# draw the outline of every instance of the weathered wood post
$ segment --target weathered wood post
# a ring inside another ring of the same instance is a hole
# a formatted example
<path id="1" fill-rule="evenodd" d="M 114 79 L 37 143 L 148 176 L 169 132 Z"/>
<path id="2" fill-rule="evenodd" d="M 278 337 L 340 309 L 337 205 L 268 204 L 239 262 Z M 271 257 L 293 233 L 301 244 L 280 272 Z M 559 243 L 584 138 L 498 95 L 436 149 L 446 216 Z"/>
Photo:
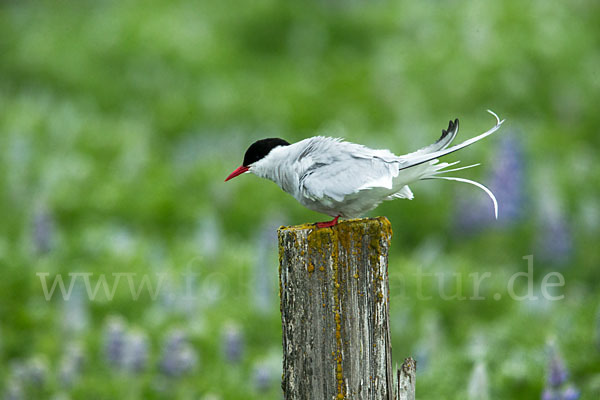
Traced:
<path id="1" fill-rule="evenodd" d="M 397 372 L 397 395 L 396 400 L 415 400 L 416 372 L 416 361 L 410 357 L 404 360 L 404 362 L 401 367 Z"/>
<path id="2" fill-rule="evenodd" d="M 344 221 L 333 227 L 318 229 L 314 224 L 279 228 L 280 276 L 280 292 L 283 333 L 283 379 L 282 386 L 286 400 L 297 399 L 395 399 L 394 388 L 400 388 L 394 384 L 389 323 L 389 294 L 387 260 L 392 233 L 389 221 L 384 217 Z"/>

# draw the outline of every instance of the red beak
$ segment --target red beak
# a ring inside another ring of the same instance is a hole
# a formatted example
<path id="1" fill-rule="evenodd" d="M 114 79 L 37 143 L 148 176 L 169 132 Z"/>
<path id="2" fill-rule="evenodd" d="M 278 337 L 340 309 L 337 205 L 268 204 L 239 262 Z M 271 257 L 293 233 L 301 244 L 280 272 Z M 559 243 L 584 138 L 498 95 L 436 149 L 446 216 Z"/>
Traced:
<path id="1" fill-rule="evenodd" d="M 227 181 L 249 170 L 249 167 L 244 166 L 240 166 L 229 175 L 225 180 L 226 181 Z"/>

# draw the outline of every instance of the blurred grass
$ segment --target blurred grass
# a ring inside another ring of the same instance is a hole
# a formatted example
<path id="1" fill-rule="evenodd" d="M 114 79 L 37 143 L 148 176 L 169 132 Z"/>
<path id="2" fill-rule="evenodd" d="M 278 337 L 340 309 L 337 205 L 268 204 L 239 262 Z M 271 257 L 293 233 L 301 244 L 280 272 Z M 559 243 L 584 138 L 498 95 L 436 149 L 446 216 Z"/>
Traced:
<path id="1" fill-rule="evenodd" d="M 491 108 L 508 121 L 500 133 L 459 154 L 464 163 L 483 161 L 483 167 L 462 175 L 485 180 L 492 172 L 499 135 L 517 136 L 523 145 L 525 185 L 521 219 L 509 224 L 485 225 L 466 235 L 456 220 L 471 188 L 429 181 L 414 185 L 415 200 L 384 203 L 372 215 L 387 215 L 395 227 L 390 268 L 392 289 L 414 295 L 417 283 L 412 272 L 422 267 L 433 273 L 493 271 L 485 301 L 420 301 L 392 297 L 394 356 L 423 355 L 418 388 L 420 398 L 464 398 L 474 358 L 468 352 L 476 337 L 484 337 L 492 398 L 539 398 L 544 382 L 544 344 L 549 337 L 557 337 L 583 398 L 596 398 L 600 390 L 599 354 L 594 339 L 595 310 L 600 302 L 597 242 L 600 220 L 597 159 L 600 92 L 600 54 L 599 5 L 593 1 L 510 1 L 488 4 L 464 1 L 412 2 L 401 1 L 284 3 L 262 0 L 241 6 L 234 2 L 152 1 L 79 1 L 3 2 L 0 6 L 0 262 L 0 373 L 5 389 L 15 380 L 15 364 L 40 355 L 48 367 L 44 385 L 26 385 L 27 398 L 50 398 L 58 393 L 73 398 L 232 398 L 279 398 L 278 371 L 272 371 L 269 389 L 263 393 L 253 381 L 257 364 L 277 365 L 280 343 L 274 238 L 260 233 L 275 228 L 264 221 L 295 224 L 324 218 L 306 210 L 272 184 L 248 176 L 224 185 L 223 178 L 240 163 L 246 146 L 258 138 L 277 136 L 293 141 L 321 133 L 403 153 L 433 142 L 450 118 L 460 117 L 462 139 L 488 128 L 494 122 L 484 109 Z M 181 305 L 164 295 L 155 302 L 145 294 L 134 303 L 125 287 L 120 287 L 112 301 L 99 299 L 83 305 L 90 322 L 75 332 L 63 326 L 65 301 L 44 302 L 37 273 L 95 272 L 168 273 L 171 294 L 182 292 L 181 274 L 189 267 L 200 273 L 195 290 L 202 300 Z M 537 253 L 547 217 L 540 203 L 551 196 L 574 244 L 565 264 L 536 263 L 536 288 L 545 273 L 559 267 L 567 282 L 564 302 L 492 300 L 490 295 L 504 290 L 509 275 L 527 268 L 522 256 Z M 107 317 L 118 313 L 151 336 L 151 357 L 144 373 L 128 374 L 107 364 L 102 351 L 102 327 Z M 191 375 L 173 379 L 163 376 L 157 367 L 165 334 L 174 325 L 185 328 L 199 356 L 199 364 Z M 83 342 L 87 357 L 76 384 L 65 387 L 56 375 L 67 342 Z M 243 328 L 246 345 L 242 362 L 232 365 L 222 358 L 222 327 L 233 320 Z M 51 244 L 49 252 L 36 251 L 36 219 L 45 214 L 52 222 L 46 233 Z M 259 290 L 265 291 L 271 305 L 262 310 L 255 299 Z M 220 238 L 212 249 L 204 244 L 212 236 Z M 213 299 L 201 297 L 217 289 Z M 212 218 L 217 229 L 204 224 Z"/>

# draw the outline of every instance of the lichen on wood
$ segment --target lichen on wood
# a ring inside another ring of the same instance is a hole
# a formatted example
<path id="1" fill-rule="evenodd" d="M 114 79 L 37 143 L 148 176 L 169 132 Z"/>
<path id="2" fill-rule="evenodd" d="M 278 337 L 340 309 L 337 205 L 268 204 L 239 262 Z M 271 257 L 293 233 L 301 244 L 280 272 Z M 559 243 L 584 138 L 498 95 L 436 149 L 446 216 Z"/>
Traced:
<path id="1" fill-rule="evenodd" d="M 394 399 L 389 322 L 389 291 L 387 275 L 387 259 L 392 234 L 390 222 L 384 217 L 343 221 L 331 228 L 317 228 L 314 224 L 279 228 L 281 310 L 283 331 L 284 367 L 282 385 L 286 399 Z"/>
<path id="2" fill-rule="evenodd" d="M 409 357 L 403 363 L 401 367 L 397 372 L 397 400 L 415 400 L 416 372 L 416 361 Z"/>

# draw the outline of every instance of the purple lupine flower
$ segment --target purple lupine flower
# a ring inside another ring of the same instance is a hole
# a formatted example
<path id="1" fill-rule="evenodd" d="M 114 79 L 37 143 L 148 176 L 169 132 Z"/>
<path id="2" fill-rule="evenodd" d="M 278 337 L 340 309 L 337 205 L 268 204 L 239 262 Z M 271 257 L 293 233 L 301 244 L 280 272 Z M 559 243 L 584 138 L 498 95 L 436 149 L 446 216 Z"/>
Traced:
<path id="1" fill-rule="evenodd" d="M 555 390 L 549 389 L 545 389 L 542 394 L 541 400 L 561 400 L 560 397 L 560 396 Z"/>
<path id="2" fill-rule="evenodd" d="M 499 209 L 498 222 L 505 225 L 518 221 L 523 214 L 524 204 L 524 160 L 522 144 L 513 134 L 502 136 L 492 167 L 492 171 L 485 183 L 495 195 L 498 201 Z M 470 233 L 478 231 L 494 222 L 494 218 L 489 199 L 482 197 L 470 197 L 466 199 L 462 199 L 457 202 L 457 219 L 455 223 L 459 231 Z"/>
<path id="3" fill-rule="evenodd" d="M 517 221 L 523 213 L 524 197 L 524 160 L 522 144 L 513 134 L 501 136 L 498 151 L 496 155 L 489 186 L 494 193 L 498 201 L 502 208 L 502 212 L 499 216 L 499 221 L 506 223 Z"/>
<path id="4" fill-rule="evenodd" d="M 26 377 L 28 382 L 37 386 L 43 386 L 46 382 L 48 378 L 48 364 L 46 360 L 43 356 L 34 356 L 27 361 L 26 367 L 27 375 Z"/>
<path id="5" fill-rule="evenodd" d="M 104 329 L 104 355 L 108 362 L 113 366 L 119 367 L 124 366 L 126 341 L 126 328 L 125 323 L 121 317 L 110 317 L 107 322 Z"/>
<path id="6" fill-rule="evenodd" d="M 470 196 L 467 198 L 460 197 L 456 203 L 456 207 L 457 211 L 455 213 L 454 229 L 462 234 L 471 234 L 480 231 L 481 229 L 489 224 L 489 217 L 485 215 L 486 209 L 485 205 L 480 201 L 476 200 L 476 198 Z"/>
<path id="7" fill-rule="evenodd" d="M 550 357 L 548 367 L 547 386 L 542 394 L 542 400 L 577 400 L 580 395 L 579 391 L 571 385 L 566 385 L 568 377 L 568 372 L 555 344 L 550 342 L 549 349 L 549 355 Z"/>
<path id="8" fill-rule="evenodd" d="M 104 349 L 105 357 L 112 366 L 125 369 L 131 372 L 142 372 L 147 366 L 147 362 L 149 358 L 149 347 L 147 335 L 143 332 L 136 330 L 129 331 L 123 319 L 119 317 L 111 317 L 106 324 L 104 335 Z"/>
<path id="9" fill-rule="evenodd" d="M 17 360 L 17 361 L 11 363 L 10 374 L 13 379 L 13 381 L 21 383 L 22 382 L 26 381 L 28 378 L 27 368 L 25 362 L 21 360 Z"/>
<path id="10" fill-rule="evenodd" d="M 565 389 L 561 391 L 556 389 L 545 389 L 542 395 L 541 400 L 578 400 L 580 395 L 579 391 L 571 386 L 570 386 Z"/>
<path id="11" fill-rule="evenodd" d="M 179 350 L 179 360 L 180 366 L 179 368 L 181 372 L 180 375 L 187 373 L 194 369 L 196 367 L 198 360 L 197 355 L 194 349 L 189 345 L 188 345 Z"/>
<path id="12" fill-rule="evenodd" d="M 34 248 L 37 254 L 45 254 L 51 251 L 54 243 L 55 230 L 54 225 L 54 219 L 51 213 L 44 207 L 40 207 L 34 214 L 32 224 L 32 237 Z"/>
<path id="13" fill-rule="evenodd" d="M 23 388 L 20 382 L 13 380 L 7 383 L 7 384 L 3 394 L 3 400 L 24 400 L 25 396 Z"/>
<path id="14" fill-rule="evenodd" d="M 568 386 L 563 392 L 562 395 L 562 400 L 575 400 L 579 399 L 580 395 L 580 392 L 572 386 Z"/>
<path id="15" fill-rule="evenodd" d="M 560 356 L 555 346 L 551 344 L 550 351 L 550 358 L 548 370 L 548 377 L 547 382 L 550 387 L 555 388 L 559 387 L 566 382 L 568 375 L 568 371 L 567 371 L 563 360 Z"/>
<path id="16" fill-rule="evenodd" d="M 271 384 L 271 375 L 269 369 L 266 365 L 261 364 L 254 366 L 253 379 L 255 388 L 260 392 L 265 392 L 270 388 Z"/>
<path id="17" fill-rule="evenodd" d="M 180 330 L 174 330 L 166 338 L 164 343 L 160 368 L 165 375 L 173 377 L 178 377 L 191 371 L 197 364 L 197 355 L 186 337 L 185 333 Z"/>
<path id="18" fill-rule="evenodd" d="M 555 264 L 565 264 L 570 259 L 573 249 L 573 242 L 571 230 L 562 212 L 560 215 L 550 216 L 541 223 L 540 234 L 538 241 L 538 246 L 541 256 L 544 261 L 551 262 Z"/>
<path id="19" fill-rule="evenodd" d="M 60 380 L 64 386 L 70 387 L 78 377 L 83 367 L 84 361 L 84 354 L 81 346 L 77 343 L 69 343 L 66 349 L 65 353 L 60 362 L 58 374 Z"/>
<path id="20" fill-rule="evenodd" d="M 242 358 L 244 347 L 244 342 L 242 333 L 239 328 L 235 325 L 230 325 L 225 328 L 223 335 L 223 345 L 225 358 L 228 362 L 233 363 L 239 363 Z"/>
<path id="21" fill-rule="evenodd" d="M 18 399 L 25 398 L 25 393 L 24 389 L 28 387 L 43 387 L 48 380 L 48 364 L 44 356 L 34 356 L 24 361 L 15 361 L 11 366 L 8 381 L 6 385 L 6 390 L 4 394 L 5 398 L 14 399 Z"/>
<path id="22" fill-rule="evenodd" d="M 135 372 L 140 372 L 146 369 L 149 356 L 148 353 L 148 339 L 145 333 L 138 331 L 133 331 L 127 335 L 127 348 L 125 353 L 124 362 L 125 367 L 130 371 Z"/>
<path id="23" fill-rule="evenodd" d="M 556 186 L 552 177 L 543 175 L 538 178 L 540 195 L 538 197 L 540 201 L 538 208 L 538 220 L 539 218 L 537 241 L 536 246 L 543 261 L 549 262 L 555 264 L 565 264 L 571 257 L 573 249 L 573 240 L 570 227 L 561 202 Z"/>

